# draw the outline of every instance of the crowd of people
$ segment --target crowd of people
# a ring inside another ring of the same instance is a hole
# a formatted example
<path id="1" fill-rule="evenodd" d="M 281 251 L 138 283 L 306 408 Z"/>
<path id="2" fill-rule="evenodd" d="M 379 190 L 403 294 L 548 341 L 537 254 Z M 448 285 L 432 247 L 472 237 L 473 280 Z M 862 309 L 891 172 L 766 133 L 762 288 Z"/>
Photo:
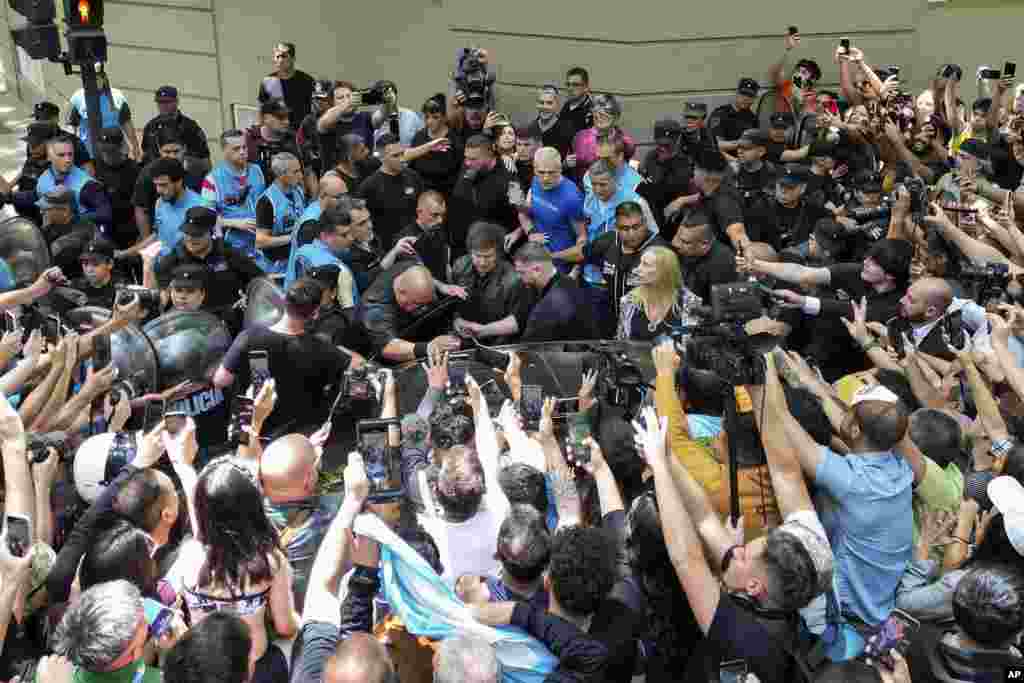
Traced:
<path id="1" fill-rule="evenodd" d="M 606 681 L 996 681 L 1024 670 L 1024 220 L 1024 89 L 1014 83 L 1015 67 L 939 65 L 925 90 L 909 92 L 899 66 L 874 65 L 846 38 L 829 55 L 839 73 L 838 90 L 821 88 L 822 68 L 792 30 L 780 40 L 779 62 L 739 79 L 734 101 L 710 110 L 699 98 L 681 103 L 679 115 L 655 122 L 649 149 L 622 129 L 623 104 L 591 89 L 591 73 L 579 65 L 537 91 L 536 113 L 503 112 L 488 50 L 468 47 L 418 111 L 399 105 L 399 84 L 317 80 L 297 68 L 295 44 L 273 46 L 274 71 L 258 84 L 259 122 L 222 133 L 216 155 L 170 84 L 155 91 L 159 114 L 136 133 L 129 100 L 100 74 L 100 127 L 91 127 L 83 92 L 73 95 L 67 118 L 49 101 L 35 105 L 22 173 L 0 181 L 0 196 L 20 217 L 0 225 L 0 407 L 4 524 L 0 545 L 0 680 L 52 682 L 459 683 Z M 567 383 L 530 384 L 527 358 L 551 365 L 585 357 Z M 163 368 L 167 355 L 188 356 L 184 374 Z M 974 79 L 980 96 L 967 102 L 960 86 Z M 193 327 L 187 344 L 168 340 Z"/>

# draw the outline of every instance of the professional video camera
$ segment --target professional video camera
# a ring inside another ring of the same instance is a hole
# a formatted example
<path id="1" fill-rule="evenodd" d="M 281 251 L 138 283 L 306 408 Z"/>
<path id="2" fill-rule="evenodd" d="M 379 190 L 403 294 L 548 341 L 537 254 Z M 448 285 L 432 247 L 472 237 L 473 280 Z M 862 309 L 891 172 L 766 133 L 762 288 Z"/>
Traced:
<path id="1" fill-rule="evenodd" d="M 362 105 L 369 106 L 378 106 L 384 103 L 386 91 L 391 87 L 391 82 L 386 80 L 378 80 L 368 88 L 356 91 L 361 95 Z"/>
<path id="2" fill-rule="evenodd" d="M 693 335 L 686 344 L 686 356 L 695 367 L 714 371 L 722 380 L 735 386 L 764 383 L 764 366 L 759 352 L 753 347 L 744 327 L 746 323 L 763 315 L 762 286 L 753 282 L 735 282 L 712 285 L 710 296 L 711 305 L 704 324 L 682 331 Z"/>
<path id="3" fill-rule="evenodd" d="M 158 311 L 161 302 L 159 290 L 154 290 L 136 285 L 114 285 L 117 291 L 116 298 L 116 302 L 118 306 L 127 306 L 137 299 L 142 308 L 151 311 Z"/>
<path id="4" fill-rule="evenodd" d="M 460 50 L 457 56 L 456 69 L 453 75 L 453 79 L 458 88 L 465 94 L 465 107 L 476 108 L 483 107 L 489 99 L 489 90 L 494 78 L 488 74 L 486 62 L 483 58 L 483 51 L 477 47 L 468 47 Z"/>
<path id="5" fill-rule="evenodd" d="M 974 300 L 982 306 L 994 299 L 1000 299 L 1006 291 L 1011 278 L 1008 264 L 994 263 L 977 264 L 968 260 L 960 268 L 959 279 L 964 285 L 966 291 L 971 293 Z"/>

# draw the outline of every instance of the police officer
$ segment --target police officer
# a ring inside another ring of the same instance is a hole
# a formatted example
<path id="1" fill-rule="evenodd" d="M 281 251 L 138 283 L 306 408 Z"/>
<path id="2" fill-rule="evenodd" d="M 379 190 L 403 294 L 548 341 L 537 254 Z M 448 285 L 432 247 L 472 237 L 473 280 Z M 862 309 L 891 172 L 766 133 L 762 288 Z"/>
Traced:
<path id="1" fill-rule="evenodd" d="M 684 124 L 681 143 L 683 154 L 694 159 L 702 148 L 715 148 L 717 144 L 706 123 L 708 112 L 707 104 L 703 102 L 689 101 L 684 104 L 683 115 Z"/>
<path id="2" fill-rule="evenodd" d="M 300 122 L 296 136 L 296 142 L 300 149 L 305 165 L 319 178 L 325 170 L 320 152 L 320 137 L 317 128 L 317 123 L 320 117 L 330 109 L 333 103 L 333 95 L 334 83 L 330 80 L 316 80 L 314 84 L 312 99 L 312 110 Z"/>
<path id="3" fill-rule="evenodd" d="M 156 281 L 161 289 L 169 287 L 175 270 L 185 264 L 196 264 L 204 266 L 209 271 L 209 280 L 207 309 L 220 317 L 231 326 L 237 323 L 237 316 L 232 312 L 234 304 L 253 278 L 262 276 L 263 272 L 249 256 L 214 237 L 213 232 L 218 217 L 212 210 L 202 207 L 194 207 L 187 212 L 185 223 L 181 227 L 183 238 L 174 249 L 155 264 Z"/>
<path id="4" fill-rule="evenodd" d="M 738 83 L 735 101 L 717 108 L 712 112 L 708 126 L 721 151 L 731 153 L 737 148 L 739 138 L 745 130 L 758 127 L 757 115 L 752 111 L 753 103 L 759 91 L 759 86 L 756 80 L 745 76 Z"/>
<path id="5" fill-rule="evenodd" d="M 654 126 L 654 138 L 656 147 L 647 153 L 639 169 L 644 180 L 636 187 L 636 193 L 646 199 L 663 235 L 670 229 L 666 208 L 675 198 L 687 194 L 693 175 L 693 160 L 684 152 L 683 129 L 678 122 L 669 119 L 657 121 Z"/>
<path id="6" fill-rule="evenodd" d="M 826 140 L 816 140 L 810 145 L 809 156 L 811 163 L 810 174 L 808 182 L 807 195 L 833 211 L 844 205 L 845 187 L 833 176 L 837 163 L 837 150 L 834 144 Z"/>
<path id="7" fill-rule="evenodd" d="M 103 238 L 96 238 L 87 245 L 80 258 L 83 273 L 83 277 L 71 281 L 71 286 L 85 294 L 89 305 L 113 310 L 117 287 L 126 283 L 122 277 L 114 271 L 114 255 L 115 247 L 112 242 Z"/>
<path id="8" fill-rule="evenodd" d="M 11 183 L 3 187 L 4 191 L 13 193 L 12 197 L 4 199 L 12 202 L 18 214 L 31 220 L 38 225 L 42 225 L 42 216 L 36 204 L 38 196 L 36 192 L 39 179 L 48 169 L 50 163 L 47 153 L 47 142 L 60 134 L 58 127 L 49 123 L 32 123 L 28 125 L 27 135 L 21 139 L 26 142 L 26 158 L 21 171 Z"/>
<path id="9" fill-rule="evenodd" d="M 356 330 L 352 324 L 351 318 L 352 310 L 346 312 L 339 303 L 338 293 L 343 273 L 342 267 L 337 264 L 325 264 L 311 268 L 305 273 L 305 277 L 311 278 L 320 283 L 324 290 L 319 310 L 313 324 L 313 333 L 333 345 L 347 347 L 353 343 L 351 336 Z"/>
<path id="10" fill-rule="evenodd" d="M 187 163 L 184 165 L 201 172 L 210 166 L 210 153 L 205 132 L 195 120 L 183 114 L 179 108 L 178 89 L 168 84 L 157 89 L 155 93 L 155 101 L 159 114 L 144 125 L 142 142 L 143 164 L 147 164 L 160 156 L 157 133 L 163 129 L 174 129 L 184 144 Z"/>
<path id="11" fill-rule="evenodd" d="M 808 257 L 810 246 L 808 242 L 819 220 L 832 217 L 832 213 L 819 204 L 808 200 L 804 195 L 807 186 L 808 172 L 804 167 L 792 164 L 786 166 L 784 171 L 777 180 L 774 200 L 754 206 L 746 217 L 747 234 L 752 241 L 764 242 L 772 246 L 776 251 L 789 250 L 803 257 Z"/>
<path id="12" fill-rule="evenodd" d="M 112 227 L 110 238 L 120 248 L 126 248 L 135 243 L 138 237 L 138 229 L 135 224 L 135 214 L 132 200 L 141 168 L 137 162 L 128 157 L 122 130 L 116 127 L 108 127 L 100 131 L 97 145 L 96 178 L 102 185 L 107 194 L 112 207 Z"/>
<path id="13" fill-rule="evenodd" d="M 77 266 L 78 256 L 84 248 L 96 235 L 96 225 L 88 219 L 74 216 L 73 207 L 73 197 L 70 191 L 63 186 L 59 186 L 42 196 L 36 204 L 42 216 L 41 228 L 55 258 L 57 253 L 67 249 L 66 244 L 59 248 L 55 245 L 74 235 L 79 245 L 68 264 L 59 264 Z M 70 277 L 74 277 L 73 271 L 64 273 Z"/>
<path id="14" fill-rule="evenodd" d="M 343 309 L 356 305 L 359 301 L 359 295 L 354 276 L 344 260 L 349 257 L 356 238 L 351 219 L 351 212 L 344 207 L 330 207 L 322 213 L 319 223 L 319 234 L 314 241 L 299 248 L 295 260 L 295 271 L 287 281 L 286 287 L 294 280 L 304 276 L 312 268 L 329 264 L 338 265 L 341 275 L 338 284 L 338 302 Z"/>
<path id="15" fill-rule="evenodd" d="M 738 142 L 735 182 L 742 198 L 742 205 L 745 213 L 754 209 L 758 203 L 770 200 L 774 194 L 775 185 L 780 170 L 772 163 L 764 160 L 767 152 L 768 136 L 764 131 L 754 128 L 743 132 Z"/>
<path id="16" fill-rule="evenodd" d="M 169 288 L 169 298 L 170 310 L 194 312 L 204 310 L 209 286 L 209 271 L 205 265 L 196 263 L 179 265 L 172 273 Z"/>
<path id="17" fill-rule="evenodd" d="M 46 142 L 50 166 L 39 178 L 36 189 L 37 195 L 41 197 L 55 189 L 58 185 L 66 187 L 72 194 L 72 211 L 75 218 L 89 218 L 103 229 L 110 225 L 112 217 L 112 210 L 108 197 L 99 184 L 85 171 L 74 165 L 74 146 L 69 136 L 61 135 Z"/>

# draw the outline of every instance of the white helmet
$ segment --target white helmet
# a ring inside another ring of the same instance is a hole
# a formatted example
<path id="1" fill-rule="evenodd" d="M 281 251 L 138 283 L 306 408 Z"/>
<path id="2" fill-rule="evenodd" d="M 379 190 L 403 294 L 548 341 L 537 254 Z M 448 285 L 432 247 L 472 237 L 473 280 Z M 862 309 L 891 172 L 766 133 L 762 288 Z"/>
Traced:
<path id="1" fill-rule="evenodd" d="M 109 483 L 113 481 L 124 467 L 134 459 L 139 438 L 139 432 L 108 432 L 92 436 L 85 440 L 78 449 L 74 457 L 73 472 L 76 489 L 83 500 L 90 504 L 94 503 Z"/>

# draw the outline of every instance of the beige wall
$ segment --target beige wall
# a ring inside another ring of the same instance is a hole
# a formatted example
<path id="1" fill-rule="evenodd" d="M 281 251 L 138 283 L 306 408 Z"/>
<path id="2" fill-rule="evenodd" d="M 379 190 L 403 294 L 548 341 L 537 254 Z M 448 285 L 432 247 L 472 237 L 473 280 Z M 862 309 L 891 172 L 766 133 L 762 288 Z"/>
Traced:
<path id="1" fill-rule="evenodd" d="M 601 4 L 576 0 L 521 0 L 513 5 L 493 0 L 380 0 L 375 3 L 259 0 L 108 0 L 106 12 L 111 58 L 109 70 L 113 84 L 123 89 L 131 101 L 139 128 L 154 112 L 152 90 L 167 82 L 180 87 L 183 110 L 198 119 L 212 138 L 231 122 L 232 104 L 253 104 L 259 79 L 270 69 L 270 48 L 277 39 L 297 42 L 299 67 L 318 77 L 345 78 L 361 85 L 379 77 L 396 80 L 405 106 L 417 107 L 429 95 L 445 88 L 456 49 L 473 43 L 490 48 L 498 68 L 500 108 L 516 117 L 530 115 L 537 85 L 562 81 L 566 67 L 580 63 L 590 69 L 594 88 L 620 95 L 626 108 L 625 126 L 647 132 L 654 117 L 679 113 L 681 100 L 700 97 L 714 104 L 728 99 L 739 75 L 749 75 L 764 83 L 767 66 L 783 52 L 781 34 L 787 24 L 797 23 L 804 37 L 799 56 L 812 56 L 822 65 L 826 84 L 838 80 L 830 55 L 841 36 L 850 36 L 874 64 L 900 63 L 914 86 L 924 86 L 939 62 L 955 59 L 971 71 L 981 62 L 1001 64 L 1006 55 L 988 53 L 991 45 L 1015 45 L 1013 32 L 1024 24 L 1024 4 L 1007 0 L 956 0 L 936 5 L 925 0 L 838 2 L 723 0 L 707 3 L 642 0 Z M 80 85 L 54 65 L 45 65 L 47 95 L 55 99 L 68 96 Z"/>

